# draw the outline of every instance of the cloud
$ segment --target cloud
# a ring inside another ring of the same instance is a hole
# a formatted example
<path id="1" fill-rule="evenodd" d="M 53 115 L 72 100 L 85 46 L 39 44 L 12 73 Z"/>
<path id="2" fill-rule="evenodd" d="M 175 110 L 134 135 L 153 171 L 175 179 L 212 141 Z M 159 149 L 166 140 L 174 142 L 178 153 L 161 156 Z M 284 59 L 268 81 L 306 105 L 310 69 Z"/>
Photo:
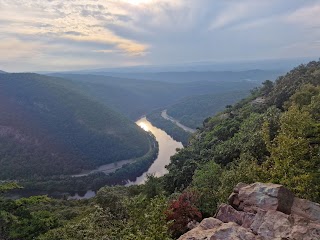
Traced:
<path id="1" fill-rule="evenodd" d="M 250 11 L 250 5 L 248 4 L 243 4 L 242 2 L 238 2 L 240 3 L 231 4 L 225 8 L 222 12 L 217 15 L 214 20 L 211 24 L 209 28 L 210 30 L 222 28 L 231 24 L 247 16 Z"/>
<path id="2" fill-rule="evenodd" d="M 40 52 L 37 50 L 40 50 L 39 43 L 35 42 L 26 44 L 25 42 L 18 40 L 14 38 L 0 38 L 0 51 L 2 56 L 5 56 L 8 61 L 12 59 L 23 58 L 28 58 L 33 55 L 34 56 L 36 52 Z"/>
<path id="3" fill-rule="evenodd" d="M 172 63 L 217 60 L 260 58 L 284 55 L 301 55 L 307 47 L 305 43 L 310 44 L 320 39 L 320 4 L 315 0 L 240 0 L 219 1 L 215 0 L 64 0 L 0 0 L 0 52 L 0 64 L 14 68 L 25 69 L 29 68 L 39 70 L 39 68 L 56 69 L 74 66 L 74 68 L 94 65 L 104 67 L 113 65 L 118 66 L 128 64 L 133 65 L 141 63 L 148 64 L 168 64 Z M 296 46 L 301 50 L 290 47 L 290 54 L 285 46 Z M 306 55 L 312 55 L 312 50 L 305 50 Z M 24 61 L 29 55 L 30 61 Z"/>
<path id="4" fill-rule="evenodd" d="M 6 27 L 0 26 L 4 32 L 20 35 L 36 35 L 40 37 L 49 37 L 63 38 L 77 41 L 103 43 L 114 46 L 131 55 L 138 55 L 146 52 L 148 46 L 142 43 L 118 36 L 110 30 L 105 27 L 108 23 L 113 23 L 117 21 L 128 21 L 130 18 L 124 14 L 120 9 L 115 7 L 115 4 L 111 2 L 109 6 L 105 5 L 107 1 L 81 1 L 79 0 L 62 2 L 57 0 L 47 1 L 31 1 L 2 0 L 0 2 L 5 11 L 4 15 L 0 16 L 0 19 L 10 23 Z"/>
<path id="5" fill-rule="evenodd" d="M 277 20 L 280 15 L 281 17 L 283 13 L 281 4 L 279 4 L 279 1 L 273 0 L 266 1 L 266 0 L 257 1 L 255 0 L 247 0 L 237 1 L 231 0 L 219 7 L 221 8 L 218 12 L 213 18 L 209 27 L 209 30 L 216 30 L 225 28 L 240 29 L 246 29 L 258 27 L 270 22 Z"/>
<path id="6" fill-rule="evenodd" d="M 315 27 L 320 27 L 320 3 L 319 3 L 311 5 L 302 7 L 303 8 L 298 9 L 286 17 L 287 22 L 294 24 L 298 24 L 300 25 L 314 28 Z"/>

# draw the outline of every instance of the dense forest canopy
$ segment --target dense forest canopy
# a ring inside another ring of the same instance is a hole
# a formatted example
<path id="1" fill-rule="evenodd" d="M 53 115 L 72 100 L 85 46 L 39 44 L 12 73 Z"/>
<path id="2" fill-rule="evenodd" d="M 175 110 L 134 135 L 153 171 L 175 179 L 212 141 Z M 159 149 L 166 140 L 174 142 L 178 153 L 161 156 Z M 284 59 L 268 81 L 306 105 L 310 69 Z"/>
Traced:
<path id="1" fill-rule="evenodd" d="M 149 137 L 142 129 L 122 115 L 107 107 L 72 89 L 70 82 L 60 79 L 36 74 L 23 73 L 19 74 L 0 74 L 0 159 L 0 179 L 12 179 L 24 177 L 59 175 L 77 173 L 84 169 L 90 169 L 103 164 L 142 156 L 149 151 Z"/>

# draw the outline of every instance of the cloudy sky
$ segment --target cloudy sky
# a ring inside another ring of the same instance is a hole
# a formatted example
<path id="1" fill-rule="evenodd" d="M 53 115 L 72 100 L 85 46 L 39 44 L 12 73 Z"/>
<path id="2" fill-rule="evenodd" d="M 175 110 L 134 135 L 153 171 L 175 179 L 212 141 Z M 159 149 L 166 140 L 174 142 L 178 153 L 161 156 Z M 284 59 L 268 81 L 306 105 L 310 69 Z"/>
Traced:
<path id="1" fill-rule="evenodd" d="M 203 61 L 231 61 L 261 59 L 307 57 L 320 57 L 320 0 L 0 0 L 0 69 L 11 71 L 59 70 L 125 66 L 154 64 L 155 65 Z"/>

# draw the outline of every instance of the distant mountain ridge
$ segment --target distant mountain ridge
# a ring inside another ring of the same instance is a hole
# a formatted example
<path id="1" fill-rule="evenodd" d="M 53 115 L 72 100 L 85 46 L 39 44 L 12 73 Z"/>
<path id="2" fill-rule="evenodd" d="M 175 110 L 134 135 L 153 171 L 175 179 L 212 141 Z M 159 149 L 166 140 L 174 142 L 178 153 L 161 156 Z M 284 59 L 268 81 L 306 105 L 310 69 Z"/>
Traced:
<path id="1" fill-rule="evenodd" d="M 129 66 L 115 67 L 101 67 L 92 69 L 88 69 L 68 71 L 62 73 L 69 74 L 91 74 L 100 72 L 109 73 L 148 73 L 171 72 L 188 72 L 193 71 L 200 72 L 217 71 L 215 72 L 224 71 L 246 71 L 251 69 L 272 70 L 280 71 L 284 73 L 296 66 L 302 63 L 306 63 L 313 60 L 317 60 L 313 57 L 302 57 L 298 58 L 270 59 L 242 60 L 238 60 L 225 62 L 223 61 L 209 61 L 211 60 L 202 61 L 188 62 L 172 64 L 157 64 Z M 53 71 L 49 71 L 45 73 L 49 73 Z"/>
<path id="2" fill-rule="evenodd" d="M 235 80 L 225 81 L 221 80 L 217 81 L 197 81 L 175 82 L 161 81 L 159 80 L 153 81 L 142 79 L 127 78 L 105 76 L 101 75 L 79 74 L 55 74 L 52 76 L 60 77 L 71 80 L 74 85 L 87 94 L 95 98 L 99 101 L 108 105 L 129 117 L 130 119 L 134 120 L 147 113 L 159 108 L 163 108 L 173 104 L 188 96 L 221 93 L 232 91 L 247 91 L 259 85 L 259 83 L 255 81 L 243 81 Z"/>
<path id="3" fill-rule="evenodd" d="M 148 135 L 143 130 L 120 114 L 105 106 L 76 91 L 74 86 L 68 81 L 37 74 L 22 73 L 20 74 L 0 74 L 0 162 L 0 179 L 56 175 L 77 173 L 84 169 L 91 169 L 97 166 L 112 162 L 141 156 L 149 151 L 149 142 Z"/>
<path id="4" fill-rule="evenodd" d="M 271 80 L 275 80 L 278 76 L 284 74 L 286 71 L 278 70 L 269 70 L 251 69 L 253 70 L 239 71 L 178 71 L 149 72 L 116 72 L 99 70 L 88 72 L 82 72 L 60 73 L 63 75 L 71 74 L 94 75 L 99 75 L 111 77 L 125 78 L 130 79 L 151 80 L 156 81 L 176 83 L 195 82 L 199 82 L 204 81 L 213 82 L 224 81 L 229 82 L 238 81 L 236 82 L 244 81 L 248 81 L 261 82 L 267 79 Z"/>

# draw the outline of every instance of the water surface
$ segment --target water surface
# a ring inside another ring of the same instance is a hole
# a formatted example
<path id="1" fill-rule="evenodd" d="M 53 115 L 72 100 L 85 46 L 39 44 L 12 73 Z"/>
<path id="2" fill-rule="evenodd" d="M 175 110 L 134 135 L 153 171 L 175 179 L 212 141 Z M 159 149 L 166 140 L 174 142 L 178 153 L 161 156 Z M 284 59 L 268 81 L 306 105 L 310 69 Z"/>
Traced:
<path id="1" fill-rule="evenodd" d="M 183 148 L 182 142 L 177 142 L 164 131 L 154 126 L 144 117 L 140 119 L 135 123 L 146 131 L 150 131 L 155 137 L 159 145 L 159 153 L 157 158 L 147 171 L 143 175 L 139 177 L 133 182 L 129 182 L 128 185 L 141 184 L 145 182 L 147 174 L 153 174 L 158 177 L 162 176 L 168 172 L 165 166 L 170 163 L 170 157 L 176 153 L 176 148 Z"/>

